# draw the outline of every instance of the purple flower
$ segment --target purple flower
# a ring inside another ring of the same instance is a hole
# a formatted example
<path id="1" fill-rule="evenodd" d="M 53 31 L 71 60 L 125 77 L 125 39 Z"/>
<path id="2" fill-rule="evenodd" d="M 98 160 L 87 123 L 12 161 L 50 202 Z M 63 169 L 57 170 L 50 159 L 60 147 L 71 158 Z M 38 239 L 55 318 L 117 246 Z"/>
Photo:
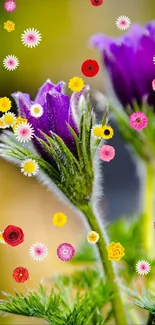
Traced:
<path id="1" fill-rule="evenodd" d="M 75 254 L 75 250 L 73 246 L 71 244 L 67 243 L 62 243 L 57 249 L 57 254 L 60 260 L 61 259 L 63 261 L 68 261 L 73 258 L 74 254 Z"/>
<path id="2" fill-rule="evenodd" d="M 47 80 L 40 89 L 34 101 L 31 100 L 29 94 L 18 92 L 11 95 L 15 99 L 18 109 L 19 116 L 27 119 L 29 123 L 33 126 L 36 136 L 46 141 L 40 131 L 44 132 L 49 136 L 51 136 L 51 131 L 55 133 L 62 138 L 64 142 L 71 151 L 76 155 L 76 147 L 74 139 L 69 130 L 67 126 L 66 122 L 71 126 L 78 136 L 78 128 L 76 123 L 73 117 L 72 110 L 74 105 L 74 110 L 78 105 L 80 97 L 84 92 L 88 88 L 85 86 L 83 90 L 80 94 L 78 93 L 73 94 L 70 99 L 64 92 L 65 83 L 62 81 L 55 85 L 49 80 Z M 30 109 L 34 104 L 40 104 L 43 108 L 43 112 L 42 116 L 38 117 L 32 116 Z M 38 140 L 35 138 L 31 140 L 35 146 L 37 150 L 42 156 L 48 160 L 48 156 Z"/>
<path id="3" fill-rule="evenodd" d="M 132 105 L 135 100 L 140 107 L 142 105 L 143 97 L 146 96 L 149 104 L 155 106 L 155 93 L 152 88 L 152 82 L 155 77 L 155 66 L 153 63 L 153 57 L 155 54 L 155 20 L 143 27 L 137 24 L 134 24 L 127 33 L 120 37 L 114 38 L 101 34 L 94 35 L 90 40 L 90 44 L 99 49 L 102 55 L 104 65 L 108 73 L 114 90 L 117 97 L 123 106 Z"/>

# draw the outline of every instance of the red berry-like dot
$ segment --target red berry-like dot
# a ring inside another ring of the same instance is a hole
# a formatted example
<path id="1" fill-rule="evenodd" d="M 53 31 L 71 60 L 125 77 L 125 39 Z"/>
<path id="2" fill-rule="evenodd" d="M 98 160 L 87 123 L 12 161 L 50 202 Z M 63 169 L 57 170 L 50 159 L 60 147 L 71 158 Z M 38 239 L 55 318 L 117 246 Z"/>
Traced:
<path id="1" fill-rule="evenodd" d="M 99 6 L 103 4 L 103 0 L 90 0 L 92 5 L 95 6 Z"/>

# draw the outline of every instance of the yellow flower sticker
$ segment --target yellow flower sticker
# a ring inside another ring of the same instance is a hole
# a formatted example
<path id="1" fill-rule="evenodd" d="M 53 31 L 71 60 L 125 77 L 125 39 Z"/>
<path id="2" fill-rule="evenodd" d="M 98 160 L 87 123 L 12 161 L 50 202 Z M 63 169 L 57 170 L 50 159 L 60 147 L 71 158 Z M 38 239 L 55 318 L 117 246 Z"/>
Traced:
<path id="1" fill-rule="evenodd" d="M 112 242 L 109 246 L 106 247 L 106 248 L 108 252 L 108 260 L 113 260 L 118 261 L 125 255 L 124 251 L 124 247 L 119 243 Z"/>
<path id="2" fill-rule="evenodd" d="M 16 120 L 15 126 L 14 124 L 12 127 L 12 129 L 15 130 L 17 126 L 18 127 L 21 123 L 25 122 L 26 124 L 28 121 L 28 120 L 19 116 Z"/>
<path id="3" fill-rule="evenodd" d="M 9 98 L 7 97 L 0 97 L 0 112 L 6 112 L 11 109 L 12 104 Z"/>
<path id="4" fill-rule="evenodd" d="M 7 20 L 4 24 L 4 29 L 5 29 L 9 32 L 13 32 L 11 31 L 15 30 L 15 23 L 13 23 L 13 22 L 8 20 L 8 22 Z"/>
<path id="5" fill-rule="evenodd" d="M 56 227 L 63 227 L 67 222 L 67 218 L 65 214 L 61 212 L 57 212 L 59 213 L 55 213 L 52 219 L 53 223 Z"/>
<path id="6" fill-rule="evenodd" d="M 84 87 L 84 82 L 82 78 L 78 77 L 74 77 L 70 79 L 68 85 L 68 87 L 72 90 L 70 91 L 76 92 L 80 92 Z"/>

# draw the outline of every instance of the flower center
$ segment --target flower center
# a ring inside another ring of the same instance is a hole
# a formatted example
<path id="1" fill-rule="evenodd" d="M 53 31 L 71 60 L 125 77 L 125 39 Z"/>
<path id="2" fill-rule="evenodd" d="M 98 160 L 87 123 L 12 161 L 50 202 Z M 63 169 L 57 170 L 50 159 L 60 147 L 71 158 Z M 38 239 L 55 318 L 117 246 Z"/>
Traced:
<path id="1" fill-rule="evenodd" d="M 109 155 L 109 151 L 105 151 L 105 154 L 108 155 Z"/>
<path id="2" fill-rule="evenodd" d="M 37 254 L 40 255 L 42 254 L 42 250 L 39 248 L 37 248 L 36 251 Z"/>
<path id="3" fill-rule="evenodd" d="M 9 60 L 9 64 L 12 65 L 14 64 L 13 60 Z"/>
<path id="4" fill-rule="evenodd" d="M 124 21 L 123 19 L 121 22 L 122 25 L 125 25 L 126 23 L 125 19 Z"/>
<path id="5" fill-rule="evenodd" d="M 119 250 L 117 248 L 113 253 L 114 257 L 115 256 L 119 255 Z"/>
<path id="6" fill-rule="evenodd" d="M 57 222 L 60 223 L 63 221 L 63 217 L 62 216 L 58 216 L 57 218 Z"/>
<path id="7" fill-rule="evenodd" d="M 144 270 L 146 269 L 146 268 L 144 264 L 140 267 Z"/>
<path id="8" fill-rule="evenodd" d="M 77 81 L 75 81 L 73 85 L 75 87 L 79 87 L 79 82 Z"/>
<path id="9" fill-rule="evenodd" d="M 40 108 L 36 107 L 35 106 L 34 111 L 35 113 L 39 113 L 40 112 Z"/>
<path id="10" fill-rule="evenodd" d="M 24 275 L 21 273 L 18 275 L 21 277 Z"/>
<path id="11" fill-rule="evenodd" d="M 29 134 L 29 130 L 27 128 L 23 128 L 20 130 L 20 134 L 24 136 L 24 135 L 28 135 Z"/>
<path id="12" fill-rule="evenodd" d="M 90 64 L 88 67 L 88 70 L 92 70 L 93 68 Z"/>
<path id="13" fill-rule="evenodd" d="M 16 232 L 12 232 L 9 234 L 9 238 L 12 240 L 19 238 L 18 237 L 18 236 Z"/>
<path id="14" fill-rule="evenodd" d="M 6 115 L 5 117 L 4 115 L 4 122 L 9 125 L 11 125 L 14 121 L 14 117 L 10 115 Z"/>
<path id="15" fill-rule="evenodd" d="M 28 40 L 30 41 L 34 41 L 35 40 L 35 36 L 33 34 L 29 34 L 31 35 L 28 35 Z"/>
<path id="16" fill-rule="evenodd" d="M 64 255 L 67 255 L 69 253 L 68 249 L 64 249 L 63 252 Z"/>
<path id="17" fill-rule="evenodd" d="M 26 162 L 24 165 L 24 171 L 28 173 L 31 173 L 35 171 L 36 169 L 36 167 L 34 163 L 32 162 Z"/>
<path id="18" fill-rule="evenodd" d="M 107 128 L 104 132 L 105 135 L 109 135 L 110 133 L 110 132 Z"/>
<path id="19" fill-rule="evenodd" d="M 136 121 L 137 123 L 141 123 L 141 119 L 139 118 L 137 118 Z"/>

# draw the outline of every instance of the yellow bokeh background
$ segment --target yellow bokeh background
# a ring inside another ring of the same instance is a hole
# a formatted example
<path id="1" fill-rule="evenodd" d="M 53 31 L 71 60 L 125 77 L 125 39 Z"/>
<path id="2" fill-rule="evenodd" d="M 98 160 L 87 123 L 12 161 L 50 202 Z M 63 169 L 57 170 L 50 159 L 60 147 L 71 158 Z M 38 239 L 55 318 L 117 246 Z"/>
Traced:
<path id="1" fill-rule="evenodd" d="M 83 61 L 89 58 L 100 60 L 99 52 L 88 47 L 88 40 L 92 34 L 100 32 L 115 36 L 122 35 L 115 25 L 115 21 L 119 15 L 125 15 L 130 17 L 131 21 L 143 24 L 150 20 L 155 19 L 153 15 L 155 6 L 154 0 L 104 0 L 104 4 L 99 7 L 93 7 L 89 0 L 17 0 L 17 9 L 12 13 L 8 13 L 3 10 L 3 0 L 0 4 L 0 38 L 1 42 L 0 61 L 2 62 L 6 55 L 13 54 L 19 58 L 20 66 L 13 72 L 6 71 L 0 62 L 0 97 L 9 96 L 13 92 L 19 90 L 30 94 L 33 99 L 38 89 L 48 77 L 55 83 L 61 80 L 68 82 L 72 76 L 82 76 L 80 68 Z M 9 224 L 19 225 L 25 232 L 25 243 L 14 248 L 7 245 L 0 245 L 0 289 L 11 292 L 15 289 L 20 291 L 36 287 L 41 279 L 51 277 L 53 273 L 70 272 L 76 267 L 58 260 L 56 253 L 57 246 L 63 242 L 70 242 L 77 248 L 84 239 L 87 231 L 78 214 L 56 197 L 54 193 L 50 192 L 34 179 L 29 179 L 22 175 L 19 169 L 0 159 L 0 230 L 4 229 Z M 33 49 L 29 49 L 23 46 L 20 40 L 21 34 L 25 29 L 32 27 L 38 29 L 42 35 L 42 41 L 39 46 Z M 43 262 L 38 264 L 30 259 L 28 253 L 29 246 L 36 241 L 44 242 L 49 247 L 49 257 Z M 31 275 L 30 280 L 24 285 L 16 284 L 12 278 L 12 270 L 20 265 L 27 267 Z M 0 324 L 42 324 L 42 321 L 12 316 L 7 319 L 0 318 Z M 68 220 L 67 225 L 61 229 L 55 228 L 51 221 L 53 214 L 60 211 L 66 213 Z M 91 79 L 83 78 L 85 82 L 104 92 L 104 81 L 101 69 L 98 75 Z M 16 24 L 15 31 L 9 33 L 3 29 L 4 21 L 11 20 Z"/>

